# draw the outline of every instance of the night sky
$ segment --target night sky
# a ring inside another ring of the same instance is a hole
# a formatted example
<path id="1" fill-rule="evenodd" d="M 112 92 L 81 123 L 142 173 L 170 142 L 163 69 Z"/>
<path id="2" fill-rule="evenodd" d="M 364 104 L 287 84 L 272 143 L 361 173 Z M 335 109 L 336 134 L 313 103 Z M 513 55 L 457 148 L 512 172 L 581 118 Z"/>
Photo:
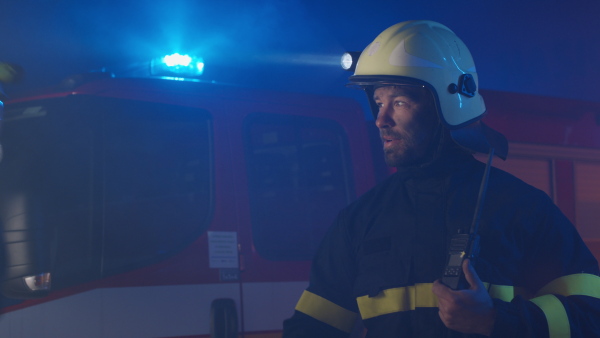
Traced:
<path id="1" fill-rule="evenodd" d="M 362 94 L 344 87 L 349 74 L 339 68 L 339 57 L 346 50 L 361 51 L 384 29 L 398 22 L 413 19 L 428 19 L 441 22 L 456 32 L 469 47 L 475 59 L 481 88 L 588 100 L 600 102 L 600 0 L 500 1 L 496 0 L 416 1 L 346 0 L 322 1 L 313 0 L 179 1 L 100 1 L 73 0 L 19 1 L 0 0 L 0 60 L 22 64 L 27 73 L 23 83 L 6 87 L 9 94 L 55 84 L 68 75 L 99 69 L 120 70 L 135 67 L 152 58 L 175 52 L 200 54 L 206 62 L 205 78 L 212 80 L 233 82 L 252 87 L 273 87 L 284 90 L 350 96 L 363 100 Z"/>

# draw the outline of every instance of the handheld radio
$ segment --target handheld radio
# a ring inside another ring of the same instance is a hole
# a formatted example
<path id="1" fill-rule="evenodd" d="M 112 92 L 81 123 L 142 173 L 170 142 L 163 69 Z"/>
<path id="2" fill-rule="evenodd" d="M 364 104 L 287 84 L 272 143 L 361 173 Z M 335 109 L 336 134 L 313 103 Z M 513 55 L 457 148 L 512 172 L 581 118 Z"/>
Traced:
<path id="1" fill-rule="evenodd" d="M 448 249 L 447 261 L 444 270 L 441 282 L 447 286 L 454 290 L 460 290 L 467 289 L 469 285 L 465 278 L 462 268 L 462 265 L 465 259 L 470 259 L 472 265 L 479 254 L 480 247 L 478 231 L 481 214 L 487 188 L 492 159 L 494 155 L 494 149 L 490 148 L 489 155 L 480 187 L 474 215 L 469 233 L 458 233 L 451 236 Z"/>

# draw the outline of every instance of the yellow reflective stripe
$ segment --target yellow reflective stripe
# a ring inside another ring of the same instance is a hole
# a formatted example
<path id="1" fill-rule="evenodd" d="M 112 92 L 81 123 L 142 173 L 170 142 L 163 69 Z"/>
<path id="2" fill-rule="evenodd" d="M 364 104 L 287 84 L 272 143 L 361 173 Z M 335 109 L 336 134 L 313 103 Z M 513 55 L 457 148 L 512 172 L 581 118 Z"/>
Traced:
<path id="1" fill-rule="evenodd" d="M 363 296 L 356 298 L 362 319 L 367 319 L 391 313 L 414 310 L 415 308 L 430 307 L 438 307 L 437 297 L 432 292 L 433 283 L 422 283 L 416 285 L 383 290 L 376 297 Z M 514 298 L 515 294 L 519 294 L 523 292 L 520 288 L 515 288 L 511 286 L 499 285 L 491 285 L 488 283 L 483 283 L 488 290 L 491 297 L 509 302 Z"/>
<path id="2" fill-rule="evenodd" d="M 553 295 L 545 295 L 530 300 L 539 307 L 544 313 L 548 322 L 549 336 L 551 338 L 557 338 L 570 337 L 570 326 L 568 316 L 561 301 Z"/>
<path id="3" fill-rule="evenodd" d="M 509 302 L 514 298 L 515 294 L 515 289 L 513 286 L 499 285 L 491 285 L 490 287 L 488 283 L 484 283 L 485 286 L 488 290 L 489 295 L 493 298 L 494 298 Z"/>
<path id="4" fill-rule="evenodd" d="M 305 290 L 297 304 L 295 309 L 318 320 L 345 332 L 351 333 L 356 319 L 357 314 L 338 305 L 324 298 Z"/>
<path id="5" fill-rule="evenodd" d="M 498 285 L 492 284 L 490 287 L 490 283 L 484 282 L 483 284 L 492 298 L 495 298 L 503 301 L 510 302 L 517 296 L 521 296 L 526 299 L 532 298 L 532 294 L 525 289 L 525 288 L 506 285 Z"/>
<path id="6" fill-rule="evenodd" d="M 582 273 L 580 274 L 574 274 L 560 277 L 552 281 L 542 288 L 537 293 L 538 297 L 530 300 L 542 309 L 546 317 L 550 334 L 550 338 L 566 337 L 570 337 L 570 325 L 568 316 L 562 303 L 554 294 L 565 296 L 581 295 L 600 298 L 600 276 Z"/>
<path id="7" fill-rule="evenodd" d="M 536 295 L 558 294 L 563 296 L 578 295 L 590 296 L 591 297 L 600 298 L 600 276 L 582 273 L 580 274 L 574 274 L 557 278 L 542 288 Z"/>
<path id="8" fill-rule="evenodd" d="M 437 297 L 431 292 L 433 283 L 424 283 L 411 286 L 388 289 L 384 290 L 374 297 L 364 296 L 358 297 L 357 301 L 360 312 L 363 319 L 367 319 L 386 314 L 404 311 L 413 310 L 417 307 L 438 307 Z"/>
<path id="9" fill-rule="evenodd" d="M 558 337 L 569 337 L 570 329 L 567 314 L 562 304 L 556 297 L 549 295 L 545 298 L 545 294 L 557 294 L 565 296 L 574 295 L 582 295 L 600 298 L 600 277 L 589 274 L 577 274 L 561 277 L 548 284 L 538 292 L 539 298 L 530 299 L 543 310 L 550 326 L 551 338 Z M 419 307 L 438 307 L 437 299 L 432 292 L 432 283 L 424 283 L 411 286 L 388 289 L 384 290 L 374 297 L 364 296 L 358 297 L 357 302 L 362 318 L 367 319 L 391 313 L 414 310 Z M 504 285 L 492 285 L 484 283 L 491 297 L 509 302 L 517 295 L 529 300 L 532 294 L 523 288 Z"/>

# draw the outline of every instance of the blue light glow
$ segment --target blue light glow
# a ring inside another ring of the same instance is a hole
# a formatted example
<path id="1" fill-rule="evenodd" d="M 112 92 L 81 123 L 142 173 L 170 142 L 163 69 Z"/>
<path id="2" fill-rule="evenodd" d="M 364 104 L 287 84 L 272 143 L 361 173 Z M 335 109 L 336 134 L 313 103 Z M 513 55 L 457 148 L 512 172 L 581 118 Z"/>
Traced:
<path id="1" fill-rule="evenodd" d="M 151 64 L 151 75 L 184 77 L 196 77 L 201 75 L 204 70 L 204 64 L 203 59 L 185 54 L 174 53 L 152 61 Z"/>
<path id="2" fill-rule="evenodd" d="M 175 53 L 175 54 L 168 55 L 164 57 L 162 61 L 169 67 L 174 67 L 179 66 L 188 67 L 192 61 L 192 58 L 188 55 L 180 55 L 179 53 Z"/>

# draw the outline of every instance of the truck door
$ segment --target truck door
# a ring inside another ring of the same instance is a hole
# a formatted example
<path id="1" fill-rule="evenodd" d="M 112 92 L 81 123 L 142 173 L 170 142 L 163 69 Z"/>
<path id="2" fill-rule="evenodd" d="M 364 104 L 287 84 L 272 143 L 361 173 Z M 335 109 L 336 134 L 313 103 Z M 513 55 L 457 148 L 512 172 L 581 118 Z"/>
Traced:
<path id="1" fill-rule="evenodd" d="M 281 330 L 283 320 L 290 317 L 302 291 L 307 285 L 310 263 L 323 236 L 341 208 L 353 200 L 356 196 L 353 164 L 346 130 L 333 119 L 330 111 L 304 105 L 294 106 L 271 104 L 260 106 L 253 106 L 240 123 L 230 123 L 232 149 L 244 151 L 232 156 L 244 158 L 236 176 L 237 186 L 248 190 L 238 195 L 239 232 L 241 240 L 242 324 L 246 332 L 276 332 Z"/>

